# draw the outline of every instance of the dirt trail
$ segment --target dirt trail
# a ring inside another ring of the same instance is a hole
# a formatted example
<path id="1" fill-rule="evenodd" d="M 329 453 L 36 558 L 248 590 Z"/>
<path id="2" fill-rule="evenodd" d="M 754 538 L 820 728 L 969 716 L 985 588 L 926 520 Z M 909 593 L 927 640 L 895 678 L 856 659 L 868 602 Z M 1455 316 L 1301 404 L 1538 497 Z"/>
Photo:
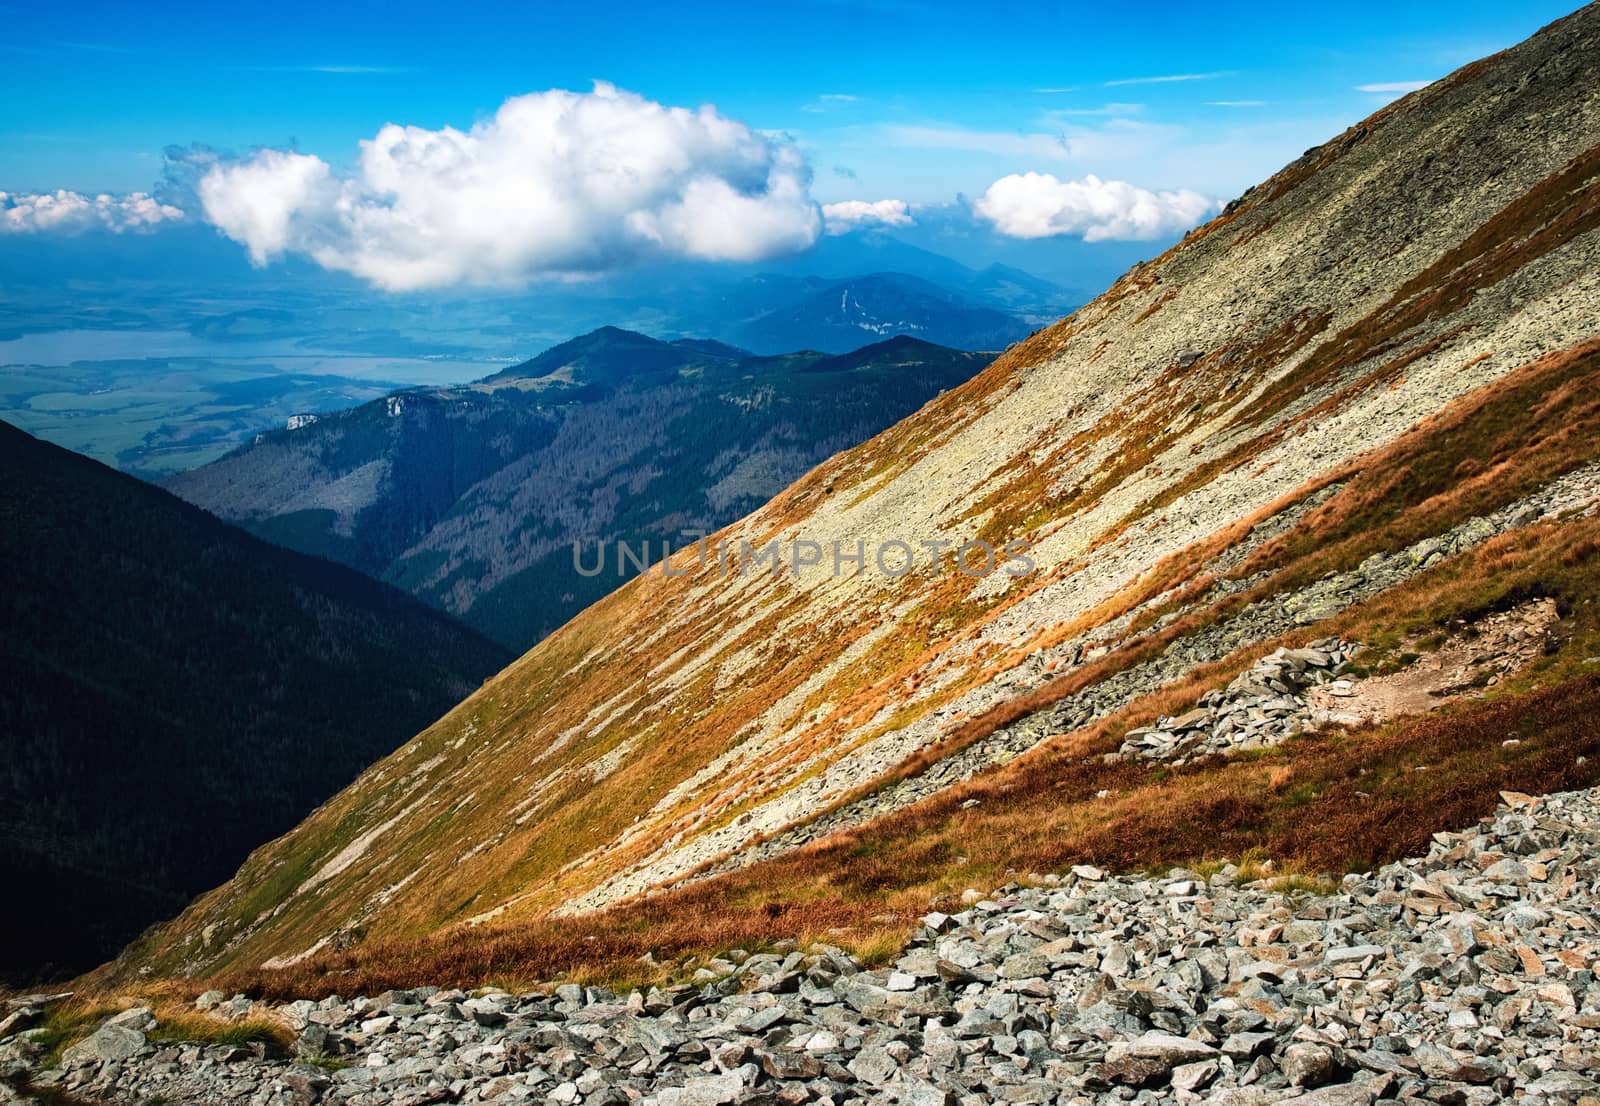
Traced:
<path id="1" fill-rule="evenodd" d="M 1342 679 L 1311 689 L 1308 694 L 1315 724 L 1359 726 L 1427 712 L 1448 701 L 1496 685 L 1544 654 L 1551 627 L 1560 619 L 1554 600 L 1546 598 L 1527 602 L 1510 611 L 1492 615 L 1457 632 L 1435 649 L 1425 651 L 1419 638 L 1407 641 L 1400 650 L 1423 655 L 1399 672 L 1362 679 Z"/>

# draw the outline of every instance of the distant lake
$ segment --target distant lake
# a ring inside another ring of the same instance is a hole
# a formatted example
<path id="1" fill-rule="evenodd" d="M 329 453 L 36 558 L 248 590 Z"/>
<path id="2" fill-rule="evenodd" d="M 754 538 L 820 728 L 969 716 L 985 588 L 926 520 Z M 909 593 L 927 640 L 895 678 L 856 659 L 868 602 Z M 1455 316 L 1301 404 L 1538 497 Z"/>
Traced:
<path id="1" fill-rule="evenodd" d="M 26 335 L 0 343 L 0 365 L 67 365 L 75 362 L 172 358 L 205 359 L 297 373 L 310 373 L 415 384 L 454 384 L 477 379 L 503 369 L 507 362 L 446 357 L 388 357 L 307 349 L 293 339 L 219 341 L 195 336 L 183 330 L 131 330 L 75 329 Z"/>

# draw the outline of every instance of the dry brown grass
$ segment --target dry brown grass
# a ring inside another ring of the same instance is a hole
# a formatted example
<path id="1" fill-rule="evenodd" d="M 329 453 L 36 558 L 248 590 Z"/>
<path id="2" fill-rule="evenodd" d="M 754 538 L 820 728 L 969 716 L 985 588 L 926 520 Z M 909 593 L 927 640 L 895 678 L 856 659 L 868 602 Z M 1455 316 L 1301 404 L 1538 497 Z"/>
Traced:
<path id="1" fill-rule="evenodd" d="M 286 1023 L 271 1016 L 256 1014 L 240 1019 L 229 1019 L 194 1009 L 192 998 L 196 991 L 181 984 L 161 982 L 143 984 L 131 992 L 79 994 L 49 1007 L 41 1028 L 45 1031 L 39 1042 L 45 1052 L 43 1066 L 53 1066 L 68 1047 L 90 1035 L 105 1019 L 136 1005 L 149 1008 L 157 1023 L 149 1033 L 151 1040 L 243 1046 L 260 1045 L 270 1054 L 285 1055 L 294 1042 L 294 1033 Z"/>
<path id="2" fill-rule="evenodd" d="M 1343 489 L 1309 514 L 1299 527 L 1264 547 L 1235 572 L 1241 576 L 1267 568 L 1293 568 L 1272 585 L 1279 588 L 1356 564 L 1372 551 L 1403 546 L 1441 532 L 1473 515 L 1487 514 L 1593 459 L 1600 453 L 1600 338 L 1546 356 L 1472 393 L 1412 429 L 1388 447 L 1351 465 Z"/>

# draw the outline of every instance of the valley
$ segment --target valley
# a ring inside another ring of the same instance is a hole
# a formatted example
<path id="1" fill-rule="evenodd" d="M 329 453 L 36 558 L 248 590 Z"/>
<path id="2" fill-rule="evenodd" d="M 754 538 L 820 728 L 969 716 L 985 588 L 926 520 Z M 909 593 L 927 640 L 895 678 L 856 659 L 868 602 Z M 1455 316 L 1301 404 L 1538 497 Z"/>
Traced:
<path id="1" fill-rule="evenodd" d="M 0 550 L 10 573 L 0 609 L 9 631 L 0 643 L 7 678 L 0 686 L 0 864 L 23 909 L 7 910 L 0 926 L 0 978 L 24 983 L 91 967 L 231 870 L 265 837 L 281 832 L 507 662 L 509 653 L 401 594 L 333 564 L 269 546 L 149 485 L 0 424 L 0 454 L 8 478 L 0 488 Z"/>

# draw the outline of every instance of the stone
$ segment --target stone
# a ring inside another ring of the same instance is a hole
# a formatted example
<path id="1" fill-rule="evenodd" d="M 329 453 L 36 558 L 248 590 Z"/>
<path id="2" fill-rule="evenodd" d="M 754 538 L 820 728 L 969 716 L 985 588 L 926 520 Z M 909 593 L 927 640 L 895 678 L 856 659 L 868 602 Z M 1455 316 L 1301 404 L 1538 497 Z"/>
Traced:
<path id="1" fill-rule="evenodd" d="M 951 1091 L 920 1080 L 911 1080 L 897 1090 L 897 1101 L 904 1106 L 955 1106 L 955 1098 Z"/>
<path id="2" fill-rule="evenodd" d="M 297 1039 L 294 1048 L 295 1055 L 299 1058 L 309 1060 L 319 1059 L 325 1056 L 330 1033 L 327 1027 L 313 1023 L 306 1026 Z"/>
<path id="3" fill-rule="evenodd" d="M 1169 1068 L 1181 1064 L 1214 1058 L 1220 1053 L 1214 1045 L 1151 1029 L 1131 1041 L 1117 1042 L 1107 1052 L 1107 1062 L 1124 1057 L 1158 1060 Z"/>
<path id="4" fill-rule="evenodd" d="M 1222 1053 L 1237 1062 L 1247 1061 L 1257 1056 L 1271 1051 L 1276 1039 L 1274 1034 L 1267 1032 L 1242 1032 L 1232 1034 L 1225 1039 L 1221 1046 Z"/>
<path id="5" fill-rule="evenodd" d="M 1288 1106 L 1371 1106 L 1387 1089 L 1387 1082 L 1374 1081 L 1360 1083 L 1344 1083 L 1323 1087 L 1295 1097 L 1279 1100 Z"/>
<path id="6" fill-rule="evenodd" d="M 61 1059 L 64 1066 L 71 1067 L 89 1063 L 112 1062 L 127 1060 L 147 1049 L 147 1038 L 143 1032 L 126 1026 L 106 1024 L 102 1026 L 83 1040 L 65 1050 Z"/>
<path id="7" fill-rule="evenodd" d="M 1338 1072 L 1338 1064 L 1331 1049 L 1320 1045 L 1305 1043 L 1297 1043 L 1287 1047 L 1277 1065 L 1292 1085 L 1298 1087 L 1318 1087 L 1332 1080 Z"/>
<path id="8" fill-rule="evenodd" d="M 1090 1071 L 1093 1085 L 1107 1086 L 1117 1084 L 1135 1087 L 1144 1087 L 1158 1084 L 1169 1078 L 1173 1065 L 1159 1058 L 1122 1055 L 1115 1058 L 1110 1058 Z"/>
<path id="9" fill-rule="evenodd" d="M 677 1106 L 723 1106 L 736 1100 L 744 1088 L 743 1080 L 736 1072 L 691 1078 L 685 1082 L 677 1099 Z M 667 1106 L 665 1098 L 662 1106 Z"/>
<path id="10" fill-rule="evenodd" d="M 1215 1060 L 1210 1059 L 1202 1061 L 1180 1065 L 1172 1069 L 1170 1080 L 1172 1086 L 1182 1091 L 1195 1092 L 1203 1089 L 1213 1081 L 1219 1072 L 1219 1063 Z"/>
<path id="11" fill-rule="evenodd" d="M 34 1026 L 43 1016 L 43 1010 L 35 1006 L 24 1006 L 0 1018 L 0 1039 L 6 1038 Z"/>
<path id="12" fill-rule="evenodd" d="M 1502 1066 L 1492 1060 L 1468 1054 L 1464 1055 L 1429 1042 L 1424 1042 L 1412 1051 L 1412 1056 L 1424 1073 L 1435 1079 L 1476 1084 L 1489 1083 L 1503 1073 Z"/>
<path id="13" fill-rule="evenodd" d="M 21 1030 L 0 1043 L 0 1080 L 24 1073 L 88 1101 L 197 1101 L 213 1106 L 416 1106 L 446 1101 L 573 1106 L 794 1106 L 915 1101 L 948 1106 L 1100 1101 L 1368 1106 L 1381 1099 L 1466 1106 L 1524 1100 L 1531 1106 L 1569 1106 L 1600 1093 L 1584 1065 L 1600 1045 L 1600 984 L 1593 922 L 1600 879 L 1600 803 L 1594 790 L 1544 797 L 1467 828 L 1436 835 L 1426 855 L 1344 878 L 1328 893 L 1281 894 L 1266 883 L 1240 886 L 1227 868 L 1202 881 L 1192 871 L 1035 880 L 984 891 L 984 906 L 918 930 L 895 963 L 870 971 L 834 949 L 731 955 L 743 968 L 712 986 L 653 989 L 628 996 L 577 987 L 554 995 L 411 993 L 251 1008 L 301 1028 L 294 1052 L 303 1061 L 339 1057 L 351 1064 L 331 1073 L 249 1048 L 147 1042 L 148 1010 L 118 1013 L 70 1050 L 60 1070 L 37 1070 L 42 1030 Z M 746 988 L 783 971 L 799 981 L 781 996 Z M 1509 856 L 1542 880 L 1492 870 Z"/>
<path id="14" fill-rule="evenodd" d="M 1335 964 L 1380 958 L 1385 955 L 1385 949 L 1380 946 L 1369 944 L 1334 948 L 1330 948 L 1325 954 L 1326 961 L 1331 964 Z"/>
<path id="15" fill-rule="evenodd" d="M 770 1077 L 781 1080 L 798 1080 L 813 1079 L 820 1075 L 822 1068 L 822 1062 L 808 1052 L 778 1052 L 761 1054 L 760 1067 Z"/>
<path id="16" fill-rule="evenodd" d="M 888 1083 L 900 1069 L 900 1063 L 882 1047 L 873 1046 L 863 1049 L 847 1066 L 849 1071 L 860 1081 L 875 1086 L 882 1086 Z"/>
<path id="17" fill-rule="evenodd" d="M 737 1022 L 735 1027 L 742 1033 L 758 1035 L 788 1019 L 789 1013 L 782 1005 L 774 1005 L 763 1009 L 754 1011 Z"/>

